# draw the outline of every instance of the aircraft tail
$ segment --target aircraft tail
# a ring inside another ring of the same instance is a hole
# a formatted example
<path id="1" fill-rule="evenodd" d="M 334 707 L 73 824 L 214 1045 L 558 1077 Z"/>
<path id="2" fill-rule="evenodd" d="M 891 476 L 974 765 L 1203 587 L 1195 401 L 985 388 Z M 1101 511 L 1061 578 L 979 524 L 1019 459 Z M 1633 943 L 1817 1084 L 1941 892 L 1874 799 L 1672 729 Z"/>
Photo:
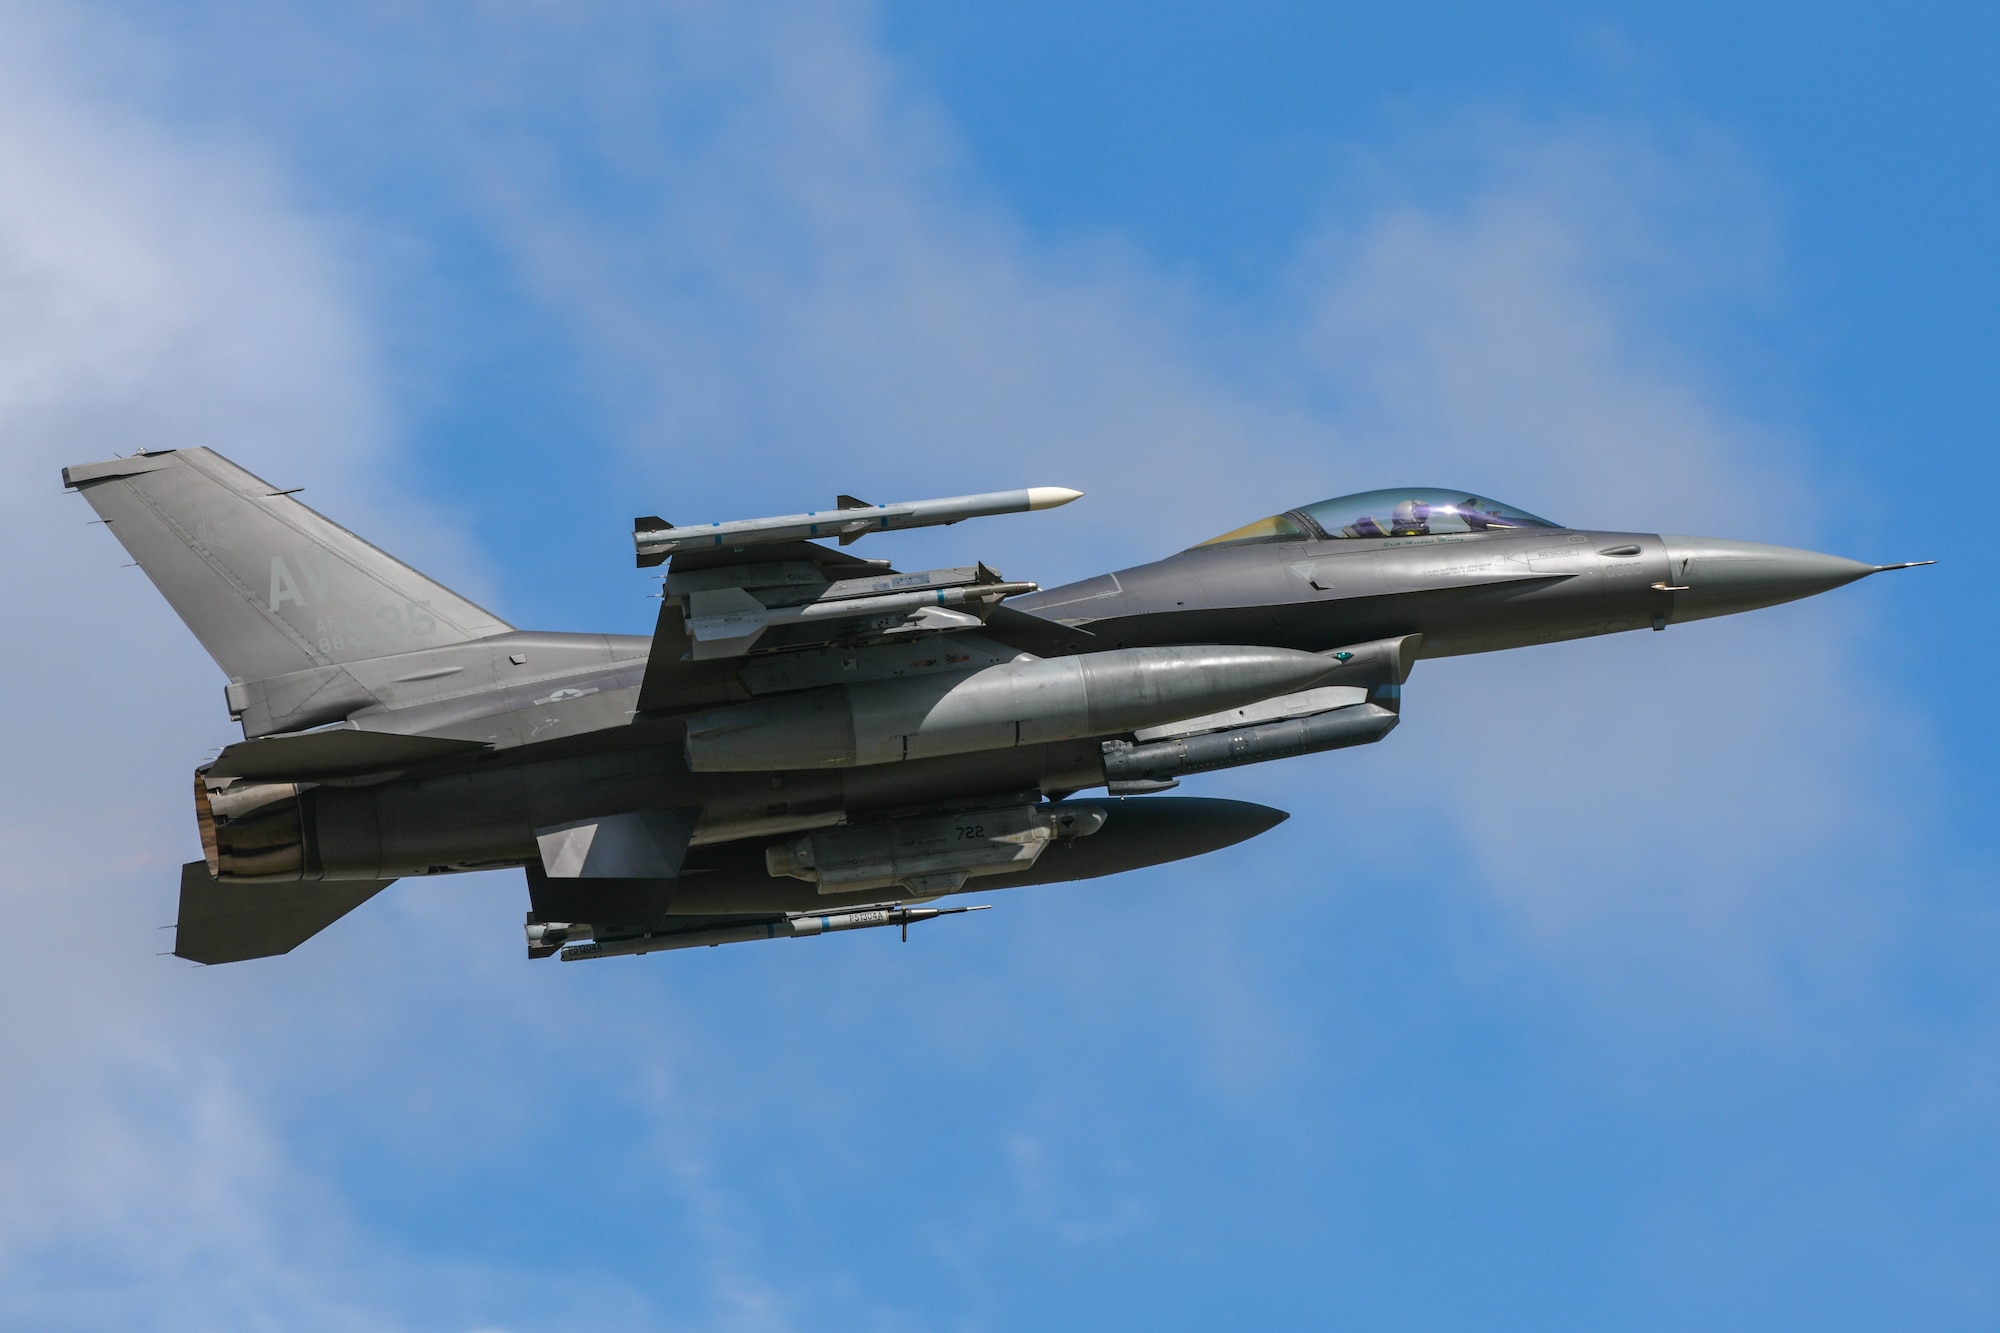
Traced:
<path id="1" fill-rule="evenodd" d="M 235 685 L 475 639 L 512 629 L 507 623 L 357 537 L 207 448 L 149 453 L 64 468 L 64 484 L 79 491 Z"/>

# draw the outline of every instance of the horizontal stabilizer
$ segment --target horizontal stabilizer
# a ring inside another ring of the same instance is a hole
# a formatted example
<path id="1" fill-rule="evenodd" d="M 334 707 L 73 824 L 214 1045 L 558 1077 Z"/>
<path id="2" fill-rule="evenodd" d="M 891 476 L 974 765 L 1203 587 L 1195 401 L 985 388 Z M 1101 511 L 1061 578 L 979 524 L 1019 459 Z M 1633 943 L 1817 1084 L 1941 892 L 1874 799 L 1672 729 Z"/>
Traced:
<path id="1" fill-rule="evenodd" d="M 286 954 L 387 887 L 393 880 L 259 884 L 219 882 L 209 875 L 204 861 L 183 865 L 175 955 L 202 964 L 216 964 Z"/>
<path id="2" fill-rule="evenodd" d="M 418 763 L 489 748 L 484 742 L 367 731 L 343 727 L 319 731 L 247 740 L 228 746 L 205 772 L 209 778 L 244 778 L 264 780 L 315 781 L 402 769 Z"/>

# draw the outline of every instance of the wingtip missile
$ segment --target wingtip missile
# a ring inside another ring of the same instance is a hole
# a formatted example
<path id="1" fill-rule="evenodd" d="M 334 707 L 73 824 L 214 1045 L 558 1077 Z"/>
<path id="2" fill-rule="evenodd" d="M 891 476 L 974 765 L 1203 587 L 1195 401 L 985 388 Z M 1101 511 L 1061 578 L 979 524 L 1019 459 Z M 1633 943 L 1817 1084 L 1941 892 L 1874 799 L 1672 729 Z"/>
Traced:
<path id="1" fill-rule="evenodd" d="M 965 519 L 1054 508 L 1080 498 L 1083 492 L 1063 487 L 1035 487 L 1016 490 L 870 506 L 843 494 L 836 509 L 784 516 L 682 526 L 644 519 L 635 523 L 633 538 L 640 565 L 654 565 L 678 551 L 718 547 L 739 548 L 794 540 L 837 539 L 844 545 L 869 533 L 953 524 Z"/>

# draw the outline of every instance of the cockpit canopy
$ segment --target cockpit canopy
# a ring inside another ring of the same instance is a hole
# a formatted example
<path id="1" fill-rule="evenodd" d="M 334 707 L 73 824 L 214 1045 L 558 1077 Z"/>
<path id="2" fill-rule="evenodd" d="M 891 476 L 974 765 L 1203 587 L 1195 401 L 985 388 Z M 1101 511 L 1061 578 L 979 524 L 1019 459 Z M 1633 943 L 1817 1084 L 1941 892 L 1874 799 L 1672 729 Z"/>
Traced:
<path id="1" fill-rule="evenodd" d="M 1407 488 L 1378 490 L 1330 499 L 1266 518 L 1199 544 L 1209 546 L 1265 541 L 1399 537 L 1470 533 L 1523 528 L 1555 528 L 1561 526 L 1512 507 L 1459 491 L 1436 488 Z"/>

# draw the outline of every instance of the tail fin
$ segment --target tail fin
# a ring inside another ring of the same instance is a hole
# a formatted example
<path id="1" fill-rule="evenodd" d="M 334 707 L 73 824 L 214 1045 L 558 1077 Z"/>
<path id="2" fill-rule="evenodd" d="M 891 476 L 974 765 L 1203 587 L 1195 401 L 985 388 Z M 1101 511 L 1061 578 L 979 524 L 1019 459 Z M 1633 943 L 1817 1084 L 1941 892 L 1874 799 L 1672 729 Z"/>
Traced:
<path id="1" fill-rule="evenodd" d="M 382 552 L 207 448 L 153 453 L 64 468 L 64 483 L 81 493 L 233 682 L 244 682 L 476 639 L 511 629 L 510 625 Z"/>

